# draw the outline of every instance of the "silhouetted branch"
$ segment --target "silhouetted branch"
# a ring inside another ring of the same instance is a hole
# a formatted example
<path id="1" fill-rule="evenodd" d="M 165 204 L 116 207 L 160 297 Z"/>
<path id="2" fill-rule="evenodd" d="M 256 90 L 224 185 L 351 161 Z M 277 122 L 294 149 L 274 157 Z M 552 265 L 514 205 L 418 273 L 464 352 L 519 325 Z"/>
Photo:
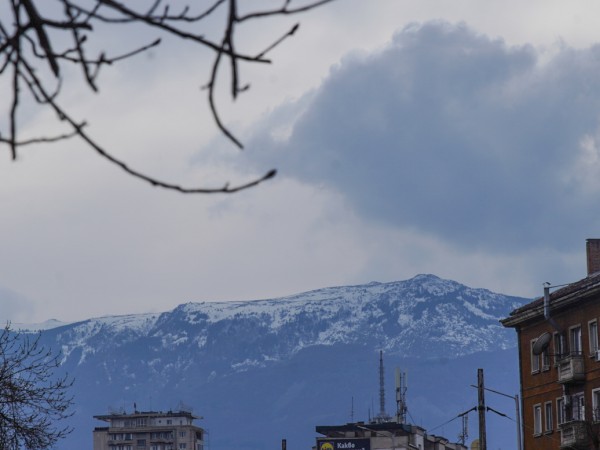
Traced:
<path id="1" fill-rule="evenodd" d="M 58 425 L 58 422 L 72 416 L 70 410 L 73 400 L 69 393 L 73 380 L 67 375 L 56 377 L 53 371 L 60 366 L 60 355 L 54 355 L 51 351 L 40 346 L 40 335 L 15 334 L 8 325 L 0 333 L 0 449 L 18 449 L 23 448 L 34 449 L 49 448 L 72 431 L 71 427 Z"/>
<path id="2" fill-rule="evenodd" d="M 0 77 L 10 75 L 10 95 L 5 134 L 0 127 L 0 143 L 8 146 L 12 160 L 17 159 L 20 148 L 27 145 L 51 143 L 77 136 L 102 157 L 131 175 L 155 186 L 186 193 L 231 193 L 254 186 L 274 176 L 276 171 L 272 170 L 252 181 L 231 186 L 228 182 L 217 188 L 196 187 L 188 188 L 141 173 L 108 152 L 84 129 L 85 121 L 76 119 L 59 104 L 63 80 L 61 67 L 65 64 L 75 64 L 81 69 L 82 79 L 92 92 L 99 92 L 99 69 L 140 54 L 161 44 L 161 36 L 147 43 L 114 55 L 107 49 L 103 49 L 95 56 L 90 56 L 90 42 L 96 43 L 100 40 L 96 33 L 96 25 L 121 26 L 142 25 L 163 35 L 192 42 L 199 48 L 213 53 L 212 64 L 207 67 L 207 102 L 216 126 L 239 149 L 244 147 L 223 122 L 217 108 L 216 90 L 221 62 L 227 60 L 231 77 L 230 95 L 233 100 L 249 89 L 249 84 L 241 82 L 240 63 L 263 64 L 271 62 L 264 56 L 298 30 L 298 23 L 271 44 L 254 55 L 239 51 L 236 42 L 237 29 L 247 21 L 298 14 L 318 7 L 335 0 L 306 1 L 298 7 L 290 0 L 282 0 L 282 7 L 238 15 L 239 0 L 215 0 L 201 7 L 185 6 L 173 12 L 168 1 L 156 0 L 151 3 L 130 2 L 111 0 L 57 0 L 49 6 L 47 0 L 5 0 L 10 4 L 8 17 L 0 15 Z M 23 139 L 19 138 L 19 114 L 22 96 L 28 92 L 38 108 L 50 108 L 56 113 L 58 120 L 67 124 L 72 131 L 53 136 L 36 136 Z M 224 19 L 222 36 L 216 41 L 205 37 L 200 31 L 203 21 L 216 15 L 220 10 Z"/>

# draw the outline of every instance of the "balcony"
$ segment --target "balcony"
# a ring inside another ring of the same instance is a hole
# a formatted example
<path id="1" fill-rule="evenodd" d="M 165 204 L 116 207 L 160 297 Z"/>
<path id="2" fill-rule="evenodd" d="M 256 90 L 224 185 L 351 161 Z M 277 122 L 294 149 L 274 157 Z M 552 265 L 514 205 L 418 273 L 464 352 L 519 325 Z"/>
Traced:
<path id="1" fill-rule="evenodd" d="M 585 379 L 584 358 L 582 354 L 575 354 L 571 353 L 557 361 L 558 371 L 558 382 L 563 384 L 572 383 L 576 383 L 584 381 Z"/>
<path id="2" fill-rule="evenodd" d="M 565 450 L 568 449 L 588 449 L 589 447 L 587 425 L 585 421 L 570 421 L 559 425 L 560 433 L 561 433 L 560 448 Z"/>

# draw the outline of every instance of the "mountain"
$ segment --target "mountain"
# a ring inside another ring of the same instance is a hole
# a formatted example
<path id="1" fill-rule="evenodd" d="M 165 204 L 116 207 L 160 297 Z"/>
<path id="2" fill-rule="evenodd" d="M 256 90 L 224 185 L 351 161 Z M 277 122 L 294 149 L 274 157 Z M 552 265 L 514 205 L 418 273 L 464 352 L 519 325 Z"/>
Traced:
<path id="1" fill-rule="evenodd" d="M 289 449 L 307 449 L 314 444 L 316 425 L 338 424 L 354 420 L 368 420 L 378 402 L 378 350 L 385 352 L 388 412 L 394 413 L 393 367 L 399 365 L 408 375 L 408 401 L 410 421 L 456 441 L 460 425 L 453 421 L 438 430 L 434 428 L 473 406 L 477 396 L 470 384 L 475 382 L 477 368 L 484 367 L 489 387 L 512 394 L 519 391 L 515 331 L 504 329 L 497 321 L 529 300 L 475 289 L 431 275 L 420 275 L 405 281 L 327 288 L 278 299 L 237 302 L 206 302 L 182 304 L 171 312 L 97 318 L 42 330 L 42 343 L 63 352 L 63 369 L 75 377 L 76 414 L 71 418 L 76 431 L 59 445 L 62 450 L 92 449 L 92 427 L 103 425 L 92 418 L 114 409 L 131 411 L 135 402 L 141 410 L 175 410 L 182 404 L 193 406 L 195 414 L 205 417 L 199 424 L 209 430 L 209 450 L 279 448 L 282 437 L 287 439 Z M 514 448 L 514 423 L 498 424 L 498 443 L 493 442 L 495 430 L 487 430 L 490 448 Z M 507 414 L 513 411 L 515 406 L 500 398 Z"/>

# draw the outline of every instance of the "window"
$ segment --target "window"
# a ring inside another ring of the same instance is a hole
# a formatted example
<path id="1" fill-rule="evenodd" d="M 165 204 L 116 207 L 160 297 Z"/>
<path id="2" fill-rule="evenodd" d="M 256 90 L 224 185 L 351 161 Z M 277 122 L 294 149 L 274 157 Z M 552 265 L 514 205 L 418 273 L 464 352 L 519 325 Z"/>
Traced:
<path id="1" fill-rule="evenodd" d="M 186 431 L 180 431 L 179 434 L 180 437 L 185 437 L 186 435 Z"/>
<path id="2" fill-rule="evenodd" d="M 569 329 L 570 334 L 570 343 L 569 341 L 571 355 L 580 355 L 582 352 L 582 345 L 581 341 L 582 335 L 581 330 L 581 326 L 576 326 Z"/>
<path id="3" fill-rule="evenodd" d="M 557 425 L 560 425 L 566 421 L 565 418 L 565 407 L 564 398 L 560 397 L 556 399 L 557 421 Z"/>
<path id="4" fill-rule="evenodd" d="M 592 417 L 594 422 L 600 422 L 600 389 L 596 389 L 592 390 Z"/>
<path id="5" fill-rule="evenodd" d="M 549 370 L 550 368 L 550 357 L 549 353 L 547 349 L 546 349 L 542 352 L 541 356 L 542 360 L 542 370 L 545 371 Z"/>
<path id="6" fill-rule="evenodd" d="M 146 440 L 144 439 L 138 439 L 137 442 L 137 446 L 140 447 L 145 447 L 146 445 Z"/>
<path id="7" fill-rule="evenodd" d="M 552 432 L 553 428 L 553 419 L 552 402 L 547 402 L 544 404 L 545 422 L 545 432 L 547 433 Z"/>
<path id="8" fill-rule="evenodd" d="M 537 435 L 541 435 L 542 431 L 542 411 L 540 403 L 533 406 L 534 422 L 534 435 L 537 436 Z"/>
<path id="9" fill-rule="evenodd" d="M 555 366 L 558 361 L 566 355 L 565 341 L 564 334 L 554 333 L 554 360 Z"/>
<path id="10" fill-rule="evenodd" d="M 530 344 L 531 368 L 531 372 L 534 373 L 538 373 L 540 370 L 540 359 L 539 355 L 535 355 L 533 352 L 533 347 L 536 341 L 536 339 L 532 339 Z"/>
<path id="11" fill-rule="evenodd" d="M 585 420 L 585 408 L 584 397 L 583 393 L 578 393 L 580 394 L 575 394 L 571 396 L 571 420 L 576 421 L 581 421 Z"/>
<path id="12" fill-rule="evenodd" d="M 182 450 L 186 449 L 186 443 L 180 443 L 179 445 L 179 449 Z"/>
<path id="13" fill-rule="evenodd" d="M 167 422 L 167 425 L 171 425 L 172 424 L 172 420 L 169 419 L 165 422 Z"/>
<path id="14" fill-rule="evenodd" d="M 590 355 L 595 358 L 598 350 L 598 325 L 596 320 L 588 322 L 589 339 L 589 343 Z"/>

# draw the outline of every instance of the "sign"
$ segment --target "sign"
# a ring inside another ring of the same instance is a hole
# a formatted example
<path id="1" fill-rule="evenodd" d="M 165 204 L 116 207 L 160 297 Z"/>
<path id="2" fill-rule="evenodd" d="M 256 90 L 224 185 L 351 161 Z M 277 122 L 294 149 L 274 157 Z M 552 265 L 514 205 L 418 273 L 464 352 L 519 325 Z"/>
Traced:
<path id="1" fill-rule="evenodd" d="M 358 438 L 344 438 L 340 439 L 334 438 L 317 438 L 317 450 L 370 450 L 370 439 Z"/>

